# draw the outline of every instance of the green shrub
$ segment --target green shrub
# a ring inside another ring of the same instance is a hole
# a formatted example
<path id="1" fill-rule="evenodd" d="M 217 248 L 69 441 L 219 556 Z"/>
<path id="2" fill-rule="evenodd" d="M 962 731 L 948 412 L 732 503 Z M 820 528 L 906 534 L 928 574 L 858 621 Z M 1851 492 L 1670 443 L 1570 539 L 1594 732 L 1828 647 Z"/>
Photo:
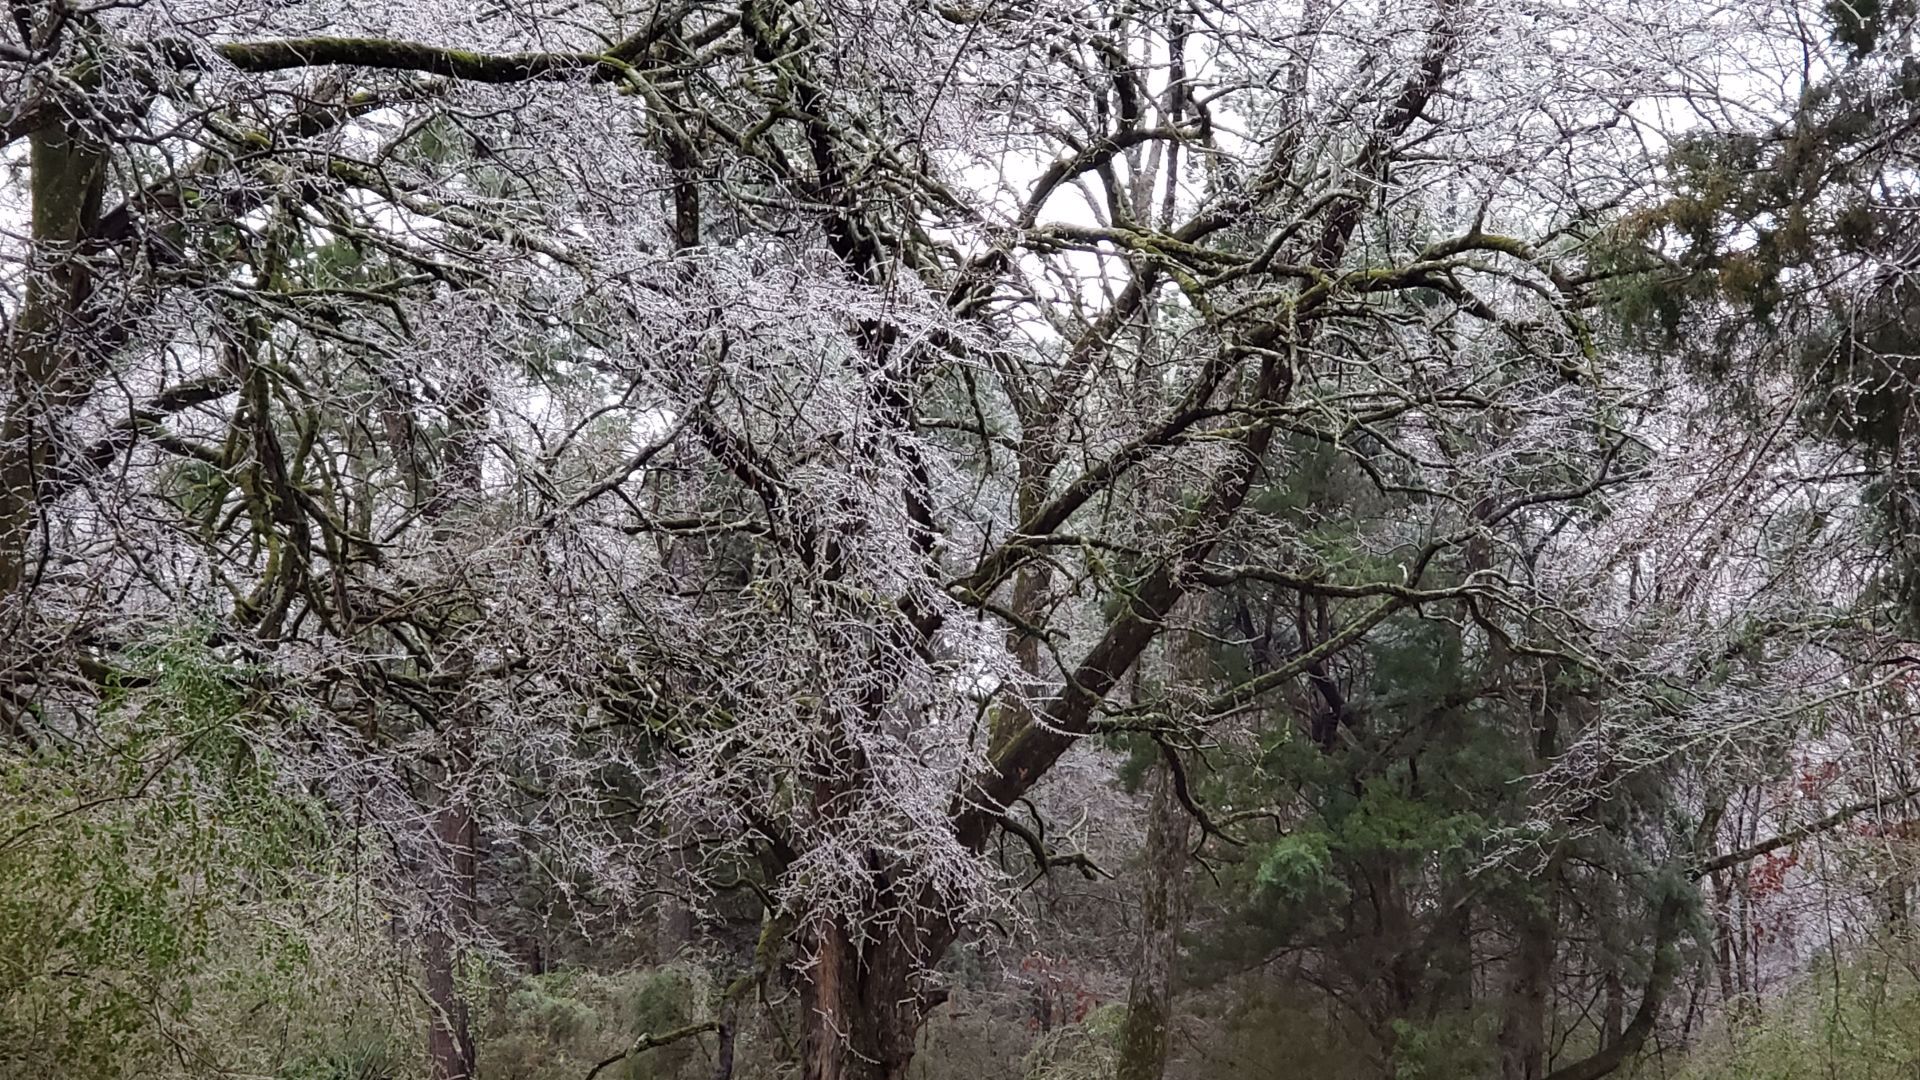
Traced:
<path id="1" fill-rule="evenodd" d="M 188 628 L 129 651 L 122 686 L 100 708 L 39 748 L 0 747 L 0 949 L 0 1074 L 90 1077 L 208 1075 L 224 1068 L 270 1075 L 295 1060 L 324 1058 L 331 1033 L 314 1026 L 392 1010 L 369 975 L 391 965 L 381 912 L 357 903 L 321 813 L 311 799 L 284 785 L 261 729 L 272 722 L 248 710 L 248 672 L 211 654 Z"/>
<path id="2" fill-rule="evenodd" d="M 1830 958 L 1817 963 L 1783 995 L 1727 1019 L 1700 1037 L 1676 1075 L 1682 1080 L 1794 1080 L 1816 1076 L 1831 1080 L 1909 1080 L 1920 1073 L 1920 981 L 1914 974 L 1912 944 L 1893 939 L 1837 963 Z"/>

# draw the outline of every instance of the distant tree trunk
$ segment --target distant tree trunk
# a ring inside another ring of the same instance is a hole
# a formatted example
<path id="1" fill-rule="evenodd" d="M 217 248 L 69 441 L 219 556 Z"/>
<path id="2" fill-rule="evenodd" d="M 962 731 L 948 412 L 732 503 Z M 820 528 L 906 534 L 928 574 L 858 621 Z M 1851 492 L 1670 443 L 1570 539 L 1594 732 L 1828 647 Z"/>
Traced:
<path id="1" fill-rule="evenodd" d="M 465 941 L 472 931 L 476 902 L 473 844 L 475 837 L 474 820 L 464 807 L 450 806 L 437 811 L 434 831 L 450 865 L 444 874 L 442 900 L 446 907 L 427 934 L 425 965 L 427 994 L 431 1010 L 429 1021 L 429 1064 L 432 1080 L 467 1080 L 475 1075 L 476 1061 L 468 1007 L 458 985 L 459 963 Z"/>
<path id="2" fill-rule="evenodd" d="M 1736 972 L 1736 988 L 1744 1007 L 1756 988 L 1757 978 L 1757 960 L 1752 929 L 1752 901 L 1751 878 L 1745 870 L 1739 870 L 1732 875 L 1734 895 L 1737 900 L 1738 919 L 1734 927 L 1734 956 Z"/>
<path id="3" fill-rule="evenodd" d="M 1515 923 L 1515 946 L 1508 970 L 1502 1022 L 1498 1037 L 1503 1080 L 1537 1080 L 1546 1074 L 1548 1039 L 1548 1000 L 1556 948 L 1557 918 L 1553 892 L 1565 849 L 1556 846 L 1535 881 L 1537 889 L 1525 898 Z M 1558 713 L 1544 708 L 1534 735 L 1534 761 L 1549 762 L 1558 753 Z M 1554 703 L 1578 722 L 1583 711 L 1576 699 Z"/>
<path id="4" fill-rule="evenodd" d="M 460 991 L 459 973 L 478 921 L 477 843 L 479 830 L 473 806 L 464 789 L 474 761 L 473 735 L 482 704 L 462 699 L 463 690 L 456 690 L 443 733 L 447 743 L 433 820 L 434 845 L 429 902 L 434 914 L 428 933 L 425 959 L 427 992 L 430 1004 L 429 1065 L 431 1080 L 469 1080 L 476 1075 L 477 1058 L 467 1003 Z M 485 379 L 472 374 L 458 383 L 450 399 L 442 471 L 433 497 L 425 509 L 437 541 L 451 541 L 457 534 L 459 520 L 445 517 L 457 509 L 476 510 L 482 494 L 482 447 L 490 402 Z M 466 687 L 475 665 L 471 647 L 460 638 L 456 619 L 454 633 L 443 643 L 447 653 L 440 666 L 457 687 Z M 459 611 L 461 619 L 479 619 L 478 610 Z"/>
<path id="5" fill-rule="evenodd" d="M 1732 871 L 1713 874 L 1715 942 L 1715 964 L 1723 1006 L 1731 1004 L 1736 999 L 1732 915 L 1732 884 L 1730 878 Z"/>
<path id="6" fill-rule="evenodd" d="M 1624 1008 L 1625 993 L 1617 958 L 1609 956 L 1605 960 L 1605 969 L 1603 979 L 1603 1007 L 1600 1037 L 1600 1049 L 1607 1049 L 1620 1040 L 1625 1019 Z"/>
<path id="7" fill-rule="evenodd" d="M 1885 927 L 1890 936 L 1900 940 L 1909 937 L 1913 930 L 1911 902 L 1911 888 L 1913 881 L 1913 869 L 1909 858 L 1903 850 L 1895 850 L 1880 888 Z M 1898 790 L 1909 790 L 1914 787 L 1913 776 L 1897 762 L 1893 766 L 1895 784 Z M 1901 838 L 1906 839 L 1892 815 L 1883 813 L 1876 815 L 1882 826 L 1894 826 Z"/>
<path id="8" fill-rule="evenodd" d="M 1438 945 L 1432 952 L 1431 965 L 1436 972 L 1431 1009 L 1434 1016 L 1444 1012 L 1469 1012 L 1474 1004 L 1473 904 L 1464 899 L 1457 900 L 1452 910 L 1434 930 Z"/>
<path id="9" fill-rule="evenodd" d="M 696 928 L 693 908 L 687 891 L 694 872 L 683 847 L 663 835 L 667 852 L 656 872 L 663 874 L 662 887 L 656 891 L 653 914 L 654 961 L 661 964 L 671 963 L 696 945 Z M 700 566 L 713 557 L 715 545 L 711 536 L 695 535 L 661 539 L 661 556 L 669 574 L 679 587 L 691 592 L 700 589 Z"/>
<path id="10" fill-rule="evenodd" d="M 1168 1054 L 1172 999 L 1176 973 L 1179 936 L 1185 920 L 1187 896 L 1185 872 L 1192 822 L 1175 793 L 1173 771 L 1164 760 L 1153 771 L 1146 839 L 1146 873 L 1138 951 L 1121 1039 L 1117 1080 L 1161 1080 Z"/>
<path id="11" fill-rule="evenodd" d="M 1895 867 L 1881 887 L 1885 924 L 1888 930 L 1897 937 L 1910 933 L 1912 922 L 1909 897 L 1908 874 L 1903 868 Z"/>

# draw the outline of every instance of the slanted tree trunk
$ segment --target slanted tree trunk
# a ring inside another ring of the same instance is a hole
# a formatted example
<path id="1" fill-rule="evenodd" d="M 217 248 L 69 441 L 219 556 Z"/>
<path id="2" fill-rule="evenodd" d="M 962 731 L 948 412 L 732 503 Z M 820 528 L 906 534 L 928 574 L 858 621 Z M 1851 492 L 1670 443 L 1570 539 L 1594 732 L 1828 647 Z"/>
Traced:
<path id="1" fill-rule="evenodd" d="M 1678 971 L 1680 955 L 1677 940 L 1684 916 L 1692 902 L 1684 891 L 1672 890 L 1658 900 L 1652 945 L 1653 953 L 1647 981 L 1635 1013 L 1618 1038 L 1597 1052 L 1546 1074 L 1545 1080 L 1599 1080 L 1616 1072 L 1638 1054 L 1658 1021 Z"/>
<path id="2" fill-rule="evenodd" d="M 1176 795 L 1173 770 L 1163 761 L 1153 771 L 1146 841 L 1146 881 L 1143 893 L 1139 946 L 1121 1039 L 1117 1080 L 1160 1080 L 1167 1061 L 1179 938 L 1186 914 L 1187 892 L 1185 873 L 1192 822 Z"/>

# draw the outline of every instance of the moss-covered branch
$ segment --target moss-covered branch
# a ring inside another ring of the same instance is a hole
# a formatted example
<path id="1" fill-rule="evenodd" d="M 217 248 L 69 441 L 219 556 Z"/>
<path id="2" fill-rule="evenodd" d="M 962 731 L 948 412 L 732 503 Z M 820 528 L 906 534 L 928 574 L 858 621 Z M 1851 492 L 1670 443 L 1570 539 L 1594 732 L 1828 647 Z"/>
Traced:
<path id="1" fill-rule="evenodd" d="M 258 73 L 299 68 L 336 65 L 378 69 L 413 71 L 476 82 L 506 83 L 561 76 L 587 70 L 611 79 L 623 77 L 628 66 L 607 54 L 543 52 L 492 54 L 399 40 L 341 37 L 311 37 L 259 42 L 230 42 L 214 46 L 219 55 L 240 69 Z"/>

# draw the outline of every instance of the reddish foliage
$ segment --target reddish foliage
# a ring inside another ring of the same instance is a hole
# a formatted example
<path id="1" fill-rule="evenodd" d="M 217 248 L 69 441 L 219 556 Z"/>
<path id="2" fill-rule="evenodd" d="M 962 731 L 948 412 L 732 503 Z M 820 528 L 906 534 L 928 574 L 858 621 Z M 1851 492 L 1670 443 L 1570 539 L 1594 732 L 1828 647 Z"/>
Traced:
<path id="1" fill-rule="evenodd" d="M 1087 988 L 1081 980 L 1062 959 L 1035 950 L 1022 960 L 1019 970 L 1032 981 L 1034 990 L 1033 1007 L 1026 1022 L 1031 1031 L 1050 1031 L 1057 1025 L 1082 1022 L 1100 1003 L 1099 997 Z"/>
<path id="2" fill-rule="evenodd" d="M 1800 856 L 1797 850 L 1782 853 L 1774 853 L 1763 856 L 1750 867 L 1748 873 L 1748 883 L 1751 896 L 1757 900 L 1782 892 L 1785 878 L 1790 869 L 1799 863 Z"/>

